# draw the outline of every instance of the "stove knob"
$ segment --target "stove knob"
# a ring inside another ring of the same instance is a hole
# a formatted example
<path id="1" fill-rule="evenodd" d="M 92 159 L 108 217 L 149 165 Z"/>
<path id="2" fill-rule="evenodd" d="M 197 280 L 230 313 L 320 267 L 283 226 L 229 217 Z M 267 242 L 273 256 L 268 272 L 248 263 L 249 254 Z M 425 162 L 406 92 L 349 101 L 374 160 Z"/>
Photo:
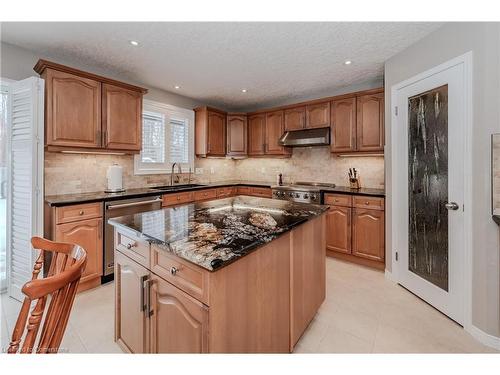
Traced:
<path id="1" fill-rule="evenodd" d="M 288 192 L 289 197 L 293 198 L 294 197 L 294 193 L 290 192 L 289 194 Z"/>
<path id="2" fill-rule="evenodd" d="M 315 196 L 317 195 L 313 194 L 310 196 L 311 200 L 315 201 L 317 197 Z"/>
<path id="3" fill-rule="evenodd" d="M 303 197 L 304 199 L 308 199 L 309 197 L 309 196 L 306 192 Z"/>

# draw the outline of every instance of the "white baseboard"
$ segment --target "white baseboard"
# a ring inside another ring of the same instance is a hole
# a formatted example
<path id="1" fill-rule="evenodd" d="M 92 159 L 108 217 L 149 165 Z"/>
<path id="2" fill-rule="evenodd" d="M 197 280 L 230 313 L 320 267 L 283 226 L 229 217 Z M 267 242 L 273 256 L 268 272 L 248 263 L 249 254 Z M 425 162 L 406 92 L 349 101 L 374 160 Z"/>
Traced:
<path id="1" fill-rule="evenodd" d="M 477 327 L 472 325 L 471 325 L 466 328 L 464 327 L 465 330 L 481 343 L 485 345 L 494 349 L 500 350 L 500 337 L 497 337 L 489 334 L 483 331 Z"/>
<path id="2" fill-rule="evenodd" d="M 391 272 L 386 269 L 385 270 L 385 278 L 393 282 L 397 283 L 397 282 L 393 277 L 392 272 Z"/>

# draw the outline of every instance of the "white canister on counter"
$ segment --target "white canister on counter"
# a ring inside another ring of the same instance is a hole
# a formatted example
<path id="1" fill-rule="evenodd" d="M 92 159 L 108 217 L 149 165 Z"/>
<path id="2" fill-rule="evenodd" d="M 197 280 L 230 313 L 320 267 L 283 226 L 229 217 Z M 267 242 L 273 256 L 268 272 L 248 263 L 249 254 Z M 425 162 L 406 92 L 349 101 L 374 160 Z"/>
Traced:
<path id="1" fill-rule="evenodd" d="M 121 166 L 114 162 L 113 165 L 109 166 L 107 170 L 107 187 L 106 192 L 119 192 L 124 191 L 122 178 L 123 174 L 123 170 Z"/>

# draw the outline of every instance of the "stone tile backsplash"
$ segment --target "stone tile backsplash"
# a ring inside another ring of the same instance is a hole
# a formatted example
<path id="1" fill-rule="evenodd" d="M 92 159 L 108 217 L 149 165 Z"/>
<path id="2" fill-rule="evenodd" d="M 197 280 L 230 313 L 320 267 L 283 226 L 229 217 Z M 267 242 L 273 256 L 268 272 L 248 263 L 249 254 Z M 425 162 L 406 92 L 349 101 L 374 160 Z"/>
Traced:
<path id="1" fill-rule="evenodd" d="M 286 182 L 307 181 L 328 182 L 343 186 L 348 185 L 347 174 L 348 167 L 355 167 L 360 173 L 362 187 L 377 188 L 384 188 L 384 157 L 337 157 L 330 154 L 328 147 L 317 147 L 313 148 L 294 148 L 292 157 L 284 159 L 268 158 L 253 158 L 236 160 L 225 158 L 195 158 L 195 168 L 201 168 L 203 172 L 199 174 L 192 174 L 190 182 L 207 183 L 229 180 L 247 180 L 271 182 L 275 182 L 277 173 L 282 173 Z M 106 175 L 107 167 L 115 162 L 123 166 L 123 183 L 125 188 L 136 188 L 170 184 L 170 174 L 156 175 L 134 175 L 134 157 L 130 155 L 111 155 L 69 154 L 45 152 L 45 195 L 100 191 L 106 188 Z M 182 181 L 188 183 L 188 174 L 182 174 Z"/>

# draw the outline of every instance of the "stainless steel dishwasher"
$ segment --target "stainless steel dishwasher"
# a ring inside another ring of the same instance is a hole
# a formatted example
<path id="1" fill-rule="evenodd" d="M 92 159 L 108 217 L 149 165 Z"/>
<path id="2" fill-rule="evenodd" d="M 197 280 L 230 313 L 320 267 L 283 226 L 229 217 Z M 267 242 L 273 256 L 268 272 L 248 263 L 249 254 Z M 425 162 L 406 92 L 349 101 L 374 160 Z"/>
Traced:
<path id="1" fill-rule="evenodd" d="M 105 222 L 104 239 L 103 276 L 102 282 L 106 282 L 113 279 L 114 267 L 114 227 L 107 223 L 109 218 L 131 215 L 138 213 L 161 209 L 161 195 L 152 196 L 130 199 L 123 199 L 105 202 L 104 209 Z"/>

